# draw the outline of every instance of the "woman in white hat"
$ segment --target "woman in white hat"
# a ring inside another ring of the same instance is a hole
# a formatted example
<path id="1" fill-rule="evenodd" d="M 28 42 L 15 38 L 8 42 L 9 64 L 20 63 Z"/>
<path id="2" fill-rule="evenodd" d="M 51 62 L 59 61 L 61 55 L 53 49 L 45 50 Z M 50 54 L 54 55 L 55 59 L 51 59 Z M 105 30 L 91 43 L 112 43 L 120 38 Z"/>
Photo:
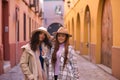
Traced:
<path id="1" fill-rule="evenodd" d="M 23 53 L 21 57 L 20 64 L 20 66 L 25 77 L 25 80 L 47 80 L 47 73 L 46 66 L 49 64 L 45 63 L 49 61 L 47 61 L 47 57 L 49 57 L 50 53 L 51 43 L 49 41 L 50 35 L 47 31 L 46 28 L 42 27 L 41 27 L 37 29 L 32 32 L 32 35 L 29 43 L 23 46 L 22 45 Z"/>
<path id="2" fill-rule="evenodd" d="M 49 80 L 79 80 L 78 68 L 77 65 L 76 60 L 77 62 L 75 55 L 74 57 L 75 52 L 72 46 L 69 45 L 69 39 L 71 36 L 68 32 L 68 30 L 64 27 L 60 27 L 57 32 L 52 33 L 56 35 L 56 41 L 54 46 L 54 50 L 50 53 L 52 54 L 50 61 L 49 59 Z"/>

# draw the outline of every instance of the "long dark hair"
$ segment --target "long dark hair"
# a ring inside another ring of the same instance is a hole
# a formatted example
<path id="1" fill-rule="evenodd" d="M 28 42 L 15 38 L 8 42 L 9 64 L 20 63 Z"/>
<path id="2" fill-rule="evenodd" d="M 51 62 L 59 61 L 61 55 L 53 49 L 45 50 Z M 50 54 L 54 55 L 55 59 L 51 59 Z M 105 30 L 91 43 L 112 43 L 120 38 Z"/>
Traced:
<path id="1" fill-rule="evenodd" d="M 56 36 L 56 39 L 55 46 L 52 56 L 52 60 L 51 60 L 53 68 L 54 66 L 55 68 L 55 64 L 57 60 L 57 59 L 56 55 L 58 50 L 59 50 L 59 48 L 60 42 L 59 44 L 57 37 L 58 37 L 58 33 Z M 69 42 L 69 37 L 70 36 L 66 35 L 66 39 L 64 43 L 66 44 L 64 44 L 65 46 L 64 58 L 64 62 L 63 66 L 64 68 L 67 61 L 68 50 Z"/>
<path id="2" fill-rule="evenodd" d="M 30 41 L 30 46 L 33 51 L 36 51 L 39 43 L 40 43 L 39 36 L 39 34 L 43 33 L 40 31 L 35 32 L 34 35 L 33 33 L 31 38 Z M 42 41 L 46 44 L 44 45 L 47 46 L 49 48 L 53 47 L 52 46 L 46 34 L 45 35 L 45 39 Z"/>

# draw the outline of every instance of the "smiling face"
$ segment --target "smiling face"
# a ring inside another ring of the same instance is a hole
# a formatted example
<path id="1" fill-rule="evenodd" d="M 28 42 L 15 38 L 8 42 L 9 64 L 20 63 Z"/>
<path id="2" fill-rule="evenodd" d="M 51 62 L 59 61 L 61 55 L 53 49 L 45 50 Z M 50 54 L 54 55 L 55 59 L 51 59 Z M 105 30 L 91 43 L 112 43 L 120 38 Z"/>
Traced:
<path id="1" fill-rule="evenodd" d="M 66 34 L 60 33 L 57 35 L 57 39 L 60 44 L 65 42 L 66 38 Z"/>
<path id="2" fill-rule="evenodd" d="M 45 39 L 45 35 L 42 31 L 39 35 L 39 40 L 42 41 Z"/>

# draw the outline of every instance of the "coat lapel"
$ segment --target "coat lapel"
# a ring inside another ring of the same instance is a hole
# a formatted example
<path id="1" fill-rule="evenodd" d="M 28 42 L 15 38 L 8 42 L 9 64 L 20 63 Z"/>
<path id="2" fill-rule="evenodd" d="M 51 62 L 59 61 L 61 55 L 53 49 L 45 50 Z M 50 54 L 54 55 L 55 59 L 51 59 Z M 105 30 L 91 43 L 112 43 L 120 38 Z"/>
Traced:
<path id="1" fill-rule="evenodd" d="M 34 53 L 36 53 L 32 51 L 30 47 L 30 44 L 29 43 L 21 47 L 23 49 L 21 50 L 26 50 L 27 52 L 33 56 L 34 56 Z"/>

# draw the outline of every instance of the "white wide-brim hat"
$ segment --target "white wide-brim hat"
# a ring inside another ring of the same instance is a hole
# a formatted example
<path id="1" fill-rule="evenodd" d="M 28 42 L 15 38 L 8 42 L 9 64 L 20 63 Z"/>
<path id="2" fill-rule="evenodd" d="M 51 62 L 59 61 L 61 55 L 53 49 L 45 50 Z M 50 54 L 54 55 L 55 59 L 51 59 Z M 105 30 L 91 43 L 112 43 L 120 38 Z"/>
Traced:
<path id="1" fill-rule="evenodd" d="M 41 32 L 45 33 L 47 36 L 49 40 L 51 37 L 52 36 L 48 33 L 46 28 L 44 27 L 40 27 L 36 29 L 37 30 L 32 31 L 32 35 L 35 33 L 40 31 Z"/>

